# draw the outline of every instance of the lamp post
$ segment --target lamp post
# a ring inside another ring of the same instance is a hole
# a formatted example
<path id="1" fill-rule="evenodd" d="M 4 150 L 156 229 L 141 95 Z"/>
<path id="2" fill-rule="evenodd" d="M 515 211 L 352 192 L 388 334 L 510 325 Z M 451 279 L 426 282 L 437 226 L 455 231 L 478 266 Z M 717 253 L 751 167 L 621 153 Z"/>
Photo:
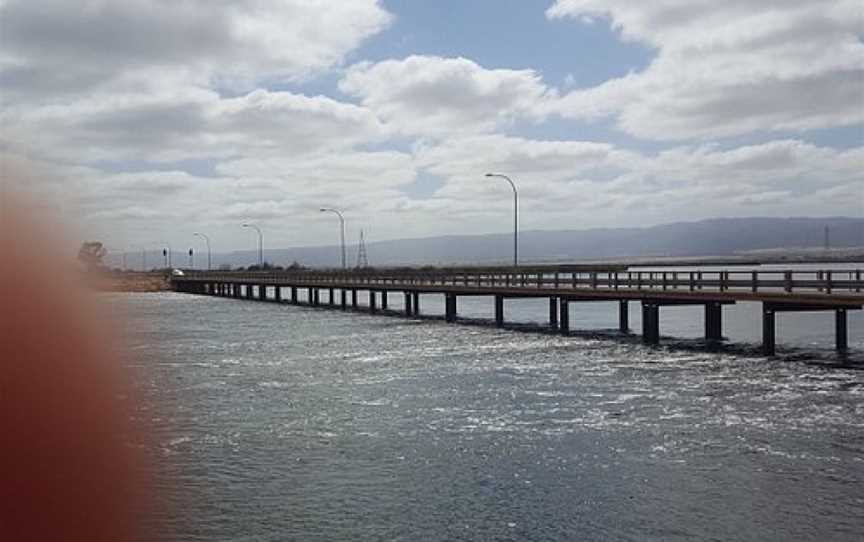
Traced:
<path id="1" fill-rule="evenodd" d="M 167 246 L 167 250 L 163 247 L 163 255 L 165 258 L 166 268 L 171 268 L 171 253 L 172 251 L 170 243 L 161 240 L 160 244 Z"/>
<path id="2" fill-rule="evenodd" d="M 513 219 L 514 228 L 513 241 L 514 248 L 513 249 L 513 257 L 514 267 L 518 267 L 518 192 L 515 183 L 507 175 L 492 173 L 487 173 L 485 177 L 496 177 L 505 179 L 510 185 L 513 191 L 514 198 Z"/>
<path id="3" fill-rule="evenodd" d="M 345 235 L 345 225 L 344 218 L 342 214 L 339 210 L 331 208 L 321 208 L 319 212 L 330 212 L 334 213 L 339 217 L 340 223 L 341 256 L 342 268 L 346 270 L 346 258 Z"/>
<path id="4" fill-rule="evenodd" d="M 245 223 L 241 226 L 255 229 L 258 234 L 258 254 L 259 270 L 263 268 L 263 234 L 260 228 L 253 224 Z"/>
<path id="5" fill-rule="evenodd" d="M 208 270 L 211 270 L 211 250 L 209 237 L 199 232 L 196 232 L 192 235 L 200 237 L 205 240 L 206 245 L 207 249 L 207 254 Z"/>

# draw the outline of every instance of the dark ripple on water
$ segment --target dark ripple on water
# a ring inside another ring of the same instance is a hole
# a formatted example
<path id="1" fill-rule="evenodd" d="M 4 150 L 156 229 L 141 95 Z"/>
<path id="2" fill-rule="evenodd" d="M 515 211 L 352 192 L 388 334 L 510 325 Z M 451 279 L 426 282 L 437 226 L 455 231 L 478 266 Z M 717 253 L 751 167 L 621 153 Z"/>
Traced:
<path id="1" fill-rule="evenodd" d="M 644 348 L 637 343 L 593 337 L 561 337 L 221 300 L 159 295 L 114 297 L 130 313 L 129 340 L 143 395 L 154 405 L 147 411 L 158 434 L 159 484 L 172 512 L 151 519 L 165 536 L 185 540 L 595 540 L 739 539 L 858 540 L 864 534 L 864 374 L 858 368 L 764 359 L 751 353 L 705 352 L 694 349 Z"/>

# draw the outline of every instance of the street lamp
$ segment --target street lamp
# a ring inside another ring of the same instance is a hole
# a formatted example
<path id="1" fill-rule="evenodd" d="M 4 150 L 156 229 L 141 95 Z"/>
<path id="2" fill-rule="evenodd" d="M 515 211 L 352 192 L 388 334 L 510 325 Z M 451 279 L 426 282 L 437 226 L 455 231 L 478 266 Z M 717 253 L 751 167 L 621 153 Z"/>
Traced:
<path id="1" fill-rule="evenodd" d="M 346 270 L 346 258 L 345 235 L 345 225 L 344 218 L 341 212 L 336 209 L 328 208 L 321 208 L 319 212 L 330 212 L 334 213 L 339 217 L 341 229 L 340 231 L 341 247 L 341 254 L 342 268 Z"/>
<path id="2" fill-rule="evenodd" d="M 513 255 L 514 267 L 518 267 L 518 192 L 515 183 L 507 176 L 502 174 L 488 173 L 487 172 L 486 177 L 496 177 L 505 179 L 509 183 L 512 188 L 514 196 L 514 201 L 513 218 L 514 228 L 513 245 L 514 243 Z"/>
<path id="3" fill-rule="evenodd" d="M 163 247 L 163 254 L 165 258 L 166 266 L 167 268 L 171 268 L 171 253 L 172 251 L 170 243 L 164 241 L 160 241 L 160 244 L 167 246 L 167 250 Z"/>
<path id="4" fill-rule="evenodd" d="M 208 260 L 208 270 L 211 270 L 211 250 L 209 237 L 199 232 L 196 232 L 192 235 L 200 237 L 205 240 L 206 245 L 207 249 Z"/>
<path id="5" fill-rule="evenodd" d="M 247 223 L 243 223 L 242 227 L 252 228 L 256 230 L 258 234 L 258 253 L 259 269 L 263 269 L 263 234 L 260 228 L 253 224 Z"/>

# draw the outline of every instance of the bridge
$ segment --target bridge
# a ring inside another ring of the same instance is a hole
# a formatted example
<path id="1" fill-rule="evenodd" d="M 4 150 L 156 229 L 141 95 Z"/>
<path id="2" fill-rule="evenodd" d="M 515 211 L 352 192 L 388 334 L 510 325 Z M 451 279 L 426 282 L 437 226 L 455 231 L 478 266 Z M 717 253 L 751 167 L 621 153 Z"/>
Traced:
<path id="1" fill-rule="evenodd" d="M 494 298 L 494 321 L 498 327 L 504 326 L 504 302 L 524 298 L 549 298 L 549 328 L 565 335 L 570 333 L 570 305 L 586 302 L 609 301 L 618 302 L 619 329 L 623 333 L 629 333 L 629 302 L 639 302 L 642 310 L 642 340 L 652 346 L 660 343 L 660 307 L 677 305 L 704 306 L 704 327 L 706 341 L 722 341 L 723 306 L 740 302 L 757 302 L 762 304 L 762 346 L 765 355 L 774 356 L 776 346 L 776 315 L 783 312 L 830 311 L 835 313 L 835 339 L 837 351 L 848 350 L 847 311 L 861 309 L 864 304 L 862 273 L 860 269 L 727 271 L 723 270 L 653 271 L 631 270 L 626 267 L 571 265 L 545 266 L 440 268 L 426 269 L 398 268 L 338 271 L 190 272 L 172 278 L 173 289 L 179 292 L 254 300 L 370 311 L 388 310 L 389 295 L 403 295 L 402 313 L 410 317 L 420 315 L 420 294 L 444 295 L 445 321 L 452 323 L 458 322 L 458 298 L 466 296 L 488 296 Z M 368 304 L 362 308 L 358 303 L 358 292 L 368 291 Z M 326 304 L 322 302 L 322 291 L 327 291 Z"/>

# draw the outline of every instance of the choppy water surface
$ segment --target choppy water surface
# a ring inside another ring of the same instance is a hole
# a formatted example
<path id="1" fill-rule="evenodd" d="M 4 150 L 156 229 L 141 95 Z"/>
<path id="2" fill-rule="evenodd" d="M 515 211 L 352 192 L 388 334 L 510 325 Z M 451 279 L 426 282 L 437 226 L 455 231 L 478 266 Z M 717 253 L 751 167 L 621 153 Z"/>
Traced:
<path id="1" fill-rule="evenodd" d="M 862 322 L 858 315 L 850 319 L 851 362 L 835 363 L 830 349 L 833 330 L 831 315 L 782 315 L 779 338 L 785 356 L 771 361 L 756 354 L 751 323 L 759 316 L 726 311 L 726 332 L 745 346 L 713 354 L 694 348 L 645 348 L 636 341 L 587 336 L 564 338 L 549 335 L 174 294 L 107 296 L 106 301 L 127 316 L 131 359 L 145 403 L 141 415 L 155 426 L 160 494 L 174 505 L 153 520 L 163 537 L 184 540 L 860 540 L 864 535 L 864 386 Z M 570 317 L 573 328 L 614 328 L 615 305 L 586 304 Z M 663 334 L 695 336 L 701 328 L 701 312 L 664 311 Z M 508 317 L 540 320 L 544 304 L 508 305 Z M 459 306 L 465 314 L 491 312 L 491 304 L 478 300 Z M 423 309 L 436 308 L 430 297 Z"/>

